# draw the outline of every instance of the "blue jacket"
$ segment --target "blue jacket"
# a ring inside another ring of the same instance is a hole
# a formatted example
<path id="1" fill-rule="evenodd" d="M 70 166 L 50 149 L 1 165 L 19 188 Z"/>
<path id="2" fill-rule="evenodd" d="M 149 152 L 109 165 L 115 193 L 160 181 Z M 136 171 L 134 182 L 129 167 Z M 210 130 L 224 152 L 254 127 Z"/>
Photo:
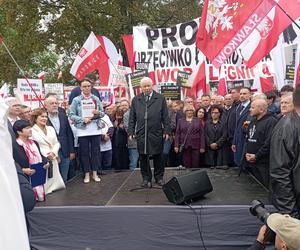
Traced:
<path id="1" fill-rule="evenodd" d="M 75 97 L 72 102 L 70 109 L 70 119 L 75 122 L 75 127 L 80 128 L 82 128 L 86 126 L 85 122 L 84 124 L 84 119 L 82 118 L 81 101 L 84 99 L 82 95 Z M 100 118 L 104 117 L 104 112 L 102 104 L 99 98 L 94 95 L 92 95 L 92 98 L 95 103 L 96 108 L 99 112 L 99 118 L 94 121 L 96 121 L 99 128 L 101 128 L 101 125 Z"/>

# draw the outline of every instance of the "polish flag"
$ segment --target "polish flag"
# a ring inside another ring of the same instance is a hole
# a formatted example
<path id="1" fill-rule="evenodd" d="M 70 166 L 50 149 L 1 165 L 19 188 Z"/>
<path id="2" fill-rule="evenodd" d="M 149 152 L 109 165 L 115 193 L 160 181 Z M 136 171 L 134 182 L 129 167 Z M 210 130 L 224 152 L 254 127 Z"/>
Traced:
<path id="1" fill-rule="evenodd" d="M 263 63 L 259 63 L 256 68 L 256 71 L 254 80 L 253 84 L 252 89 L 257 91 L 258 92 L 265 93 L 274 90 L 274 77 L 266 67 L 268 67 L 267 65 Z"/>
<path id="2" fill-rule="evenodd" d="M 243 43 L 240 47 L 240 51 L 245 61 L 245 63 L 250 69 L 254 66 L 264 57 L 276 46 L 280 34 L 293 22 L 280 7 L 276 4 L 264 19 L 260 23 L 257 27 L 251 34 Z M 279 5 L 290 15 L 292 19 L 296 20 L 300 15 L 300 1 L 294 1 L 292 5 L 290 0 L 277 0 Z"/>
<path id="3" fill-rule="evenodd" d="M 45 79 L 45 75 L 46 75 L 45 71 L 40 72 L 38 75 L 37 75 L 39 79 L 41 79 L 43 82 Z"/>
<path id="4" fill-rule="evenodd" d="M 197 66 L 197 69 L 193 71 L 189 78 L 189 81 L 192 82 L 191 86 L 193 87 L 192 88 L 187 90 L 187 96 L 194 97 L 196 98 L 203 95 L 204 94 L 209 94 L 209 86 L 206 82 L 206 77 L 205 60 L 203 60 L 201 64 L 200 62 Z"/>
<path id="5" fill-rule="evenodd" d="M 133 35 L 131 34 L 125 34 L 127 35 L 123 35 L 122 37 L 125 47 L 127 54 L 128 62 L 130 67 L 132 71 L 132 73 L 135 69 L 135 53 L 133 47 Z"/>
<path id="6" fill-rule="evenodd" d="M 217 95 L 225 96 L 227 93 L 227 89 L 226 78 L 225 71 L 223 67 L 221 67 L 220 70 L 219 82 L 217 91 Z"/>
<path id="7" fill-rule="evenodd" d="M 79 80 L 82 80 L 86 75 L 95 71 L 96 69 L 99 70 L 103 64 L 105 64 L 108 60 L 108 56 L 104 53 L 103 52 L 102 45 L 93 32 L 91 32 L 88 38 L 78 53 L 73 64 L 71 68 L 70 73 L 74 76 Z"/>
<path id="8" fill-rule="evenodd" d="M 0 89 L 0 96 L 5 99 L 6 98 L 8 97 L 9 92 L 9 88 L 7 84 L 8 83 L 4 83 Z"/>
<path id="9" fill-rule="evenodd" d="M 106 37 L 105 36 L 97 35 L 97 38 L 101 45 L 101 56 L 109 58 L 109 60 L 108 60 L 102 64 L 98 70 L 99 74 L 99 78 L 102 86 L 107 86 L 109 82 L 110 73 L 113 72 L 115 65 L 118 65 L 119 60 L 119 56 L 118 51 L 112 41 Z"/>
<path id="10" fill-rule="evenodd" d="M 274 0 L 238 0 L 240 1 L 232 0 L 223 1 L 217 0 L 205 0 L 199 29 L 196 38 L 196 42 L 197 46 L 213 64 L 217 69 L 234 53 L 239 46 L 251 33 L 261 21 L 269 12 L 275 4 Z"/>

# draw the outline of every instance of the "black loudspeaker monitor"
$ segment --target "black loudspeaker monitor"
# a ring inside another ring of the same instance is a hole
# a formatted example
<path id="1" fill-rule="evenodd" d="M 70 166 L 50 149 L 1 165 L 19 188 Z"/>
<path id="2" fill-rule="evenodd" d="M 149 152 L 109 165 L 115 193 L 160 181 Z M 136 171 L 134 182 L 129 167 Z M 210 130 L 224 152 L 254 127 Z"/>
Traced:
<path id="1" fill-rule="evenodd" d="M 202 170 L 194 171 L 185 175 L 174 177 L 168 182 L 163 186 L 163 190 L 166 196 L 170 202 L 177 204 L 181 204 L 192 199 L 199 198 L 212 191 L 213 189 L 212 185 L 206 171 Z"/>

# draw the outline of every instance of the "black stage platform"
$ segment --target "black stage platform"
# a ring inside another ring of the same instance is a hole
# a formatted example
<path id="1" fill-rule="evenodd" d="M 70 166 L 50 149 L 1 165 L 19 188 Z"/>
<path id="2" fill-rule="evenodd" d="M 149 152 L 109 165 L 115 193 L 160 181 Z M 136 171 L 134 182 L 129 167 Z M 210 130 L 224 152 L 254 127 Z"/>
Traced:
<path id="1" fill-rule="evenodd" d="M 86 185 L 82 181 L 82 177 L 78 176 L 67 184 L 67 189 L 59 191 L 47 196 L 46 202 L 38 203 L 38 207 L 28 214 L 28 222 L 30 230 L 30 237 L 32 249 L 47 250 L 116 250 L 139 250 L 143 249 L 150 250 L 162 249 L 167 250 L 186 250 L 193 249 L 222 250 L 247 249 L 255 239 L 261 223 L 257 218 L 252 216 L 249 211 L 249 204 L 254 199 L 259 199 L 268 205 L 268 193 L 248 175 L 243 174 L 238 178 L 238 171 L 234 169 L 226 170 L 206 169 L 215 190 L 193 204 L 193 210 L 187 206 L 177 206 L 169 203 L 162 190 L 153 189 L 130 192 L 131 188 L 140 187 L 141 178 L 139 170 L 132 172 L 109 173 L 102 177 L 102 181 L 98 183 L 92 182 Z M 166 169 L 165 180 L 167 181 L 173 177 L 186 174 L 191 170 Z"/>
<path id="2" fill-rule="evenodd" d="M 141 180 L 140 170 L 136 170 L 132 172 L 127 171 L 115 173 L 116 172 L 107 172 L 107 175 L 101 176 L 102 180 L 99 184 L 92 181 L 88 184 L 84 184 L 82 180 L 82 176 L 78 176 L 67 184 L 67 189 L 56 192 L 47 196 L 45 202 L 38 203 L 38 207 L 45 206 L 98 206 L 121 205 L 171 205 L 161 189 L 151 189 L 148 193 L 147 189 L 131 192 L 129 190 L 140 186 Z M 259 199 L 268 205 L 268 192 L 264 189 L 250 176 L 244 173 L 239 178 L 237 169 L 222 170 L 220 169 L 205 169 L 208 173 L 214 189 L 212 193 L 207 194 L 204 199 L 199 200 L 194 203 L 196 205 L 249 205 L 253 199 Z M 165 178 L 166 182 L 174 176 L 180 176 L 188 173 L 192 170 L 179 170 L 168 168 L 165 173 Z"/>

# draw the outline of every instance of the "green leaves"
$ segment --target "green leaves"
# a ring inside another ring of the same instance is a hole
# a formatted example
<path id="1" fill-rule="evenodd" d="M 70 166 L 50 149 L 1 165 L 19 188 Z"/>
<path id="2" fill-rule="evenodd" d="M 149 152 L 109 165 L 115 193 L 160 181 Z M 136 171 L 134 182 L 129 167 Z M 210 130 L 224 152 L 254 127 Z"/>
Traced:
<path id="1" fill-rule="evenodd" d="M 46 77 L 46 81 L 57 81 L 56 77 L 59 70 L 64 70 L 64 80 L 68 81 L 73 78 L 68 73 L 74 58 L 79 49 L 92 31 L 96 34 L 107 36 L 119 48 L 123 51 L 123 55 L 126 55 L 121 37 L 124 34 L 132 33 L 132 28 L 137 25 L 146 24 L 152 27 L 166 27 L 190 20 L 199 17 L 201 12 L 199 0 L 186 1 L 178 0 L 92 0 L 88 1 L 72 0 L 0 0 L 0 35 L 4 37 L 4 41 L 21 67 L 27 72 L 34 74 L 44 71 L 48 73 Z M 0 79 L 14 84 L 19 76 L 19 72 L 4 48 L 0 44 Z"/>

